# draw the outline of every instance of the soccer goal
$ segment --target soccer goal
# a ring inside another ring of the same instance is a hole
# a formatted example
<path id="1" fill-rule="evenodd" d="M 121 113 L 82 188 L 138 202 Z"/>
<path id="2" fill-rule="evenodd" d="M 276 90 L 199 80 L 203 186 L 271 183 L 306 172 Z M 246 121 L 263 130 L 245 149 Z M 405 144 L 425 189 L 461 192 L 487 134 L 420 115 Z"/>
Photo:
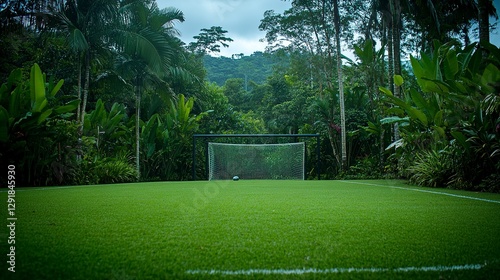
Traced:
<path id="1" fill-rule="evenodd" d="M 271 144 L 237 144 L 215 143 L 209 143 L 208 150 L 209 180 L 223 180 L 232 178 L 236 176 L 243 179 L 293 179 L 304 180 L 305 146 L 303 141 L 299 143 Z"/>
<path id="2" fill-rule="evenodd" d="M 193 139 L 192 179 L 203 178 L 210 180 L 227 180 L 237 176 L 242 179 L 293 179 L 302 180 L 315 177 L 320 178 L 320 143 L 318 134 L 194 134 Z"/>

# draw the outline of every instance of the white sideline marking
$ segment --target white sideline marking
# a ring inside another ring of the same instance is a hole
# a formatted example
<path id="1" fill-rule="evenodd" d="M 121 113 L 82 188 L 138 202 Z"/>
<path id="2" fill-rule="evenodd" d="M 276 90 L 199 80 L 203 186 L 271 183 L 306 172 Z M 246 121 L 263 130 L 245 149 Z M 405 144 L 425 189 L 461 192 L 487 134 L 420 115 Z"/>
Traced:
<path id="1" fill-rule="evenodd" d="M 469 196 L 459 195 L 449 193 L 433 191 L 421 189 L 409 188 L 401 187 L 386 185 L 382 185 L 367 183 L 348 181 L 340 181 L 346 183 L 347 183 L 364 185 L 382 187 L 392 188 L 405 190 L 421 192 L 434 194 L 443 195 L 460 198 L 475 200 L 487 202 L 500 204 L 500 201 L 487 199 L 473 197 Z"/>
<path id="2" fill-rule="evenodd" d="M 384 268 L 341 268 L 319 269 L 313 268 L 291 269 L 258 269 L 236 270 L 187 270 L 186 274 L 203 275 L 258 275 L 292 275 L 315 274 L 330 274 L 353 273 L 362 273 L 369 272 L 373 273 L 388 272 L 440 272 L 451 271 L 474 270 L 479 270 L 486 265 L 474 264 L 472 265 L 468 264 L 466 265 L 442 266 L 416 267 Z"/>
<path id="3" fill-rule="evenodd" d="M 36 191 L 53 190 L 62 189 L 75 188 L 90 187 L 95 186 L 99 186 L 97 185 L 77 185 L 73 186 L 61 186 L 43 187 L 23 187 L 23 189 L 16 189 L 16 192 L 23 191 Z M 2 189 L 4 190 L 0 190 L 0 192 L 5 192 L 9 191 L 6 189 Z"/>

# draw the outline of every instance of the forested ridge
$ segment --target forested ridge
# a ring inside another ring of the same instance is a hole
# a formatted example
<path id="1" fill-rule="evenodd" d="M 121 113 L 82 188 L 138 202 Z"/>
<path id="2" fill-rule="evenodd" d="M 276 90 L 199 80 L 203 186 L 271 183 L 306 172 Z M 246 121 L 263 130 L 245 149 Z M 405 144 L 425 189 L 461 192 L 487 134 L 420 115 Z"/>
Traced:
<path id="1" fill-rule="evenodd" d="M 208 55 L 204 56 L 203 62 L 207 73 L 207 79 L 209 82 L 213 82 L 222 87 L 227 80 L 233 78 L 240 79 L 244 79 L 246 84 L 246 90 L 248 90 L 248 83 L 253 82 L 259 84 L 265 83 L 268 77 L 272 76 L 273 70 L 277 67 L 285 67 L 288 63 L 288 58 L 285 56 L 274 55 L 261 52 L 254 52 L 253 54 L 246 56 L 242 54 L 236 55 L 229 57 L 220 56 L 218 57 Z"/>
<path id="2" fill-rule="evenodd" d="M 230 58 L 217 56 L 218 51 L 232 42 L 222 27 L 203 28 L 193 43 L 187 44 L 179 39 L 176 26 L 185 22 L 184 13 L 174 7 L 161 9 L 151 0 L 119 0 L 97 1 L 84 0 L 28 1 L 4 1 L 0 6 L 0 159 L 6 171 L 8 165 L 15 165 L 19 186 L 90 184 L 166 180 L 190 180 L 192 167 L 192 135 L 202 133 L 247 133 L 256 134 L 279 133 L 319 133 L 321 141 L 321 179 L 358 178 L 405 178 L 418 185 L 497 192 L 500 188 L 500 49 L 489 42 L 489 33 L 497 14 L 492 1 L 413 1 L 407 0 L 371 1 L 312 0 L 291 2 L 291 8 L 280 14 L 270 10 L 263 14 L 259 28 L 266 33 L 267 50 L 249 55 L 237 54 Z M 306 172 L 309 179 L 315 178 L 315 146 L 308 147 Z M 197 178 L 206 178 L 205 166 L 201 163 L 196 169 Z M 203 145 L 198 145 L 196 154 L 203 158 Z M 346 56 L 345 47 L 353 56 Z"/>

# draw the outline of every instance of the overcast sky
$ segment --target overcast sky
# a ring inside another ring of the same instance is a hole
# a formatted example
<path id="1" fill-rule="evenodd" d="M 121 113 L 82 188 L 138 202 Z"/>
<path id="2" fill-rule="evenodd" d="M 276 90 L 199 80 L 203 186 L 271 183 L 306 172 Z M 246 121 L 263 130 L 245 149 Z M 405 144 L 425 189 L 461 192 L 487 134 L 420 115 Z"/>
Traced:
<path id="1" fill-rule="evenodd" d="M 185 17 L 185 22 L 176 24 L 177 29 L 181 32 L 181 39 L 187 44 L 193 40 L 193 36 L 199 35 L 201 28 L 209 28 L 213 26 L 219 26 L 228 31 L 227 36 L 235 40 L 229 43 L 229 48 L 221 48 L 221 55 L 229 57 L 233 54 L 242 54 L 249 55 L 256 51 L 264 51 L 266 43 L 258 40 L 265 37 L 265 32 L 259 31 L 258 27 L 265 11 L 270 10 L 280 13 L 291 7 L 291 1 L 275 0 L 170 0 L 157 0 L 159 8 L 174 7 L 182 11 Z M 500 30 L 495 30 L 491 37 L 491 42 L 500 47 Z M 494 0 L 497 11 L 500 15 L 500 0 Z"/>
<path id="2" fill-rule="evenodd" d="M 265 37 L 265 32 L 261 32 L 258 27 L 263 16 L 266 10 L 274 10 L 279 13 L 281 13 L 292 6 L 290 1 L 274 0 L 180 0 L 176 1 L 166 0 L 157 0 L 159 8 L 174 7 L 184 12 L 185 22 L 176 25 L 177 29 L 181 32 L 181 38 L 186 44 L 194 40 L 193 37 L 199 34 L 202 28 L 209 28 L 213 26 L 219 26 L 228 31 L 227 36 L 235 41 L 229 43 L 229 48 L 221 48 L 221 55 L 229 57 L 233 54 L 237 54 L 241 53 L 249 55 L 256 51 L 263 51 L 267 43 L 258 41 Z"/>

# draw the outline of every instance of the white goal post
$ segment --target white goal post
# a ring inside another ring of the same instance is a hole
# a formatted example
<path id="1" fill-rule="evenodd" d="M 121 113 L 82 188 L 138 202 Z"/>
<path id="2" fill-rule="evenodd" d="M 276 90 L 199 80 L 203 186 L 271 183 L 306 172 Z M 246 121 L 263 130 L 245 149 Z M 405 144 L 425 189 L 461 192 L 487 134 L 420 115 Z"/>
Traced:
<path id="1" fill-rule="evenodd" d="M 241 179 L 278 179 L 289 180 L 293 179 L 300 180 L 304 180 L 305 176 L 304 168 L 305 162 L 305 142 L 297 143 L 269 144 L 238 144 L 216 143 L 208 143 L 208 154 L 209 180 L 226 180 L 237 176 Z"/>
<path id="2" fill-rule="evenodd" d="M 305 142 L 299 145 L 305 146 L 305 151 L 299 156 L 295 156 L 302 159 L 302 170 L 304 174 L 300 179 L 313 178 L 315 173 L 319 181 L 321 173 L 320 148 L 320 134 L 193 134 L 192 156 L 192 180 L 197 180 L 197 178 L 202 178 L 209 179 L 209 159 L 209 143 L 235 144 L 256 145 L 288 144 Z M 224 179 L 230 179 L 238 175 L 241 179 L 245 179 L 243 171 L 242 164 L 238 163 L 240 168 L 227 171 L 230 177 Z M 285 178 L 285 176 L 277 175 L 271 175 L 272 178 Z M 248 162 L 250 157 L 246 156 L 247 165 L 250 166 Z M 217 175 L 212 175 L 212 178 L 216 178 Z M 270 164 L 271 159 L 265 164 Z M 240 174 L 229 174 L 236 172 Z M 317 145 L 314 145 L 314 138 Z M 278 164 L 274 164 L 273 167 Z"/>

